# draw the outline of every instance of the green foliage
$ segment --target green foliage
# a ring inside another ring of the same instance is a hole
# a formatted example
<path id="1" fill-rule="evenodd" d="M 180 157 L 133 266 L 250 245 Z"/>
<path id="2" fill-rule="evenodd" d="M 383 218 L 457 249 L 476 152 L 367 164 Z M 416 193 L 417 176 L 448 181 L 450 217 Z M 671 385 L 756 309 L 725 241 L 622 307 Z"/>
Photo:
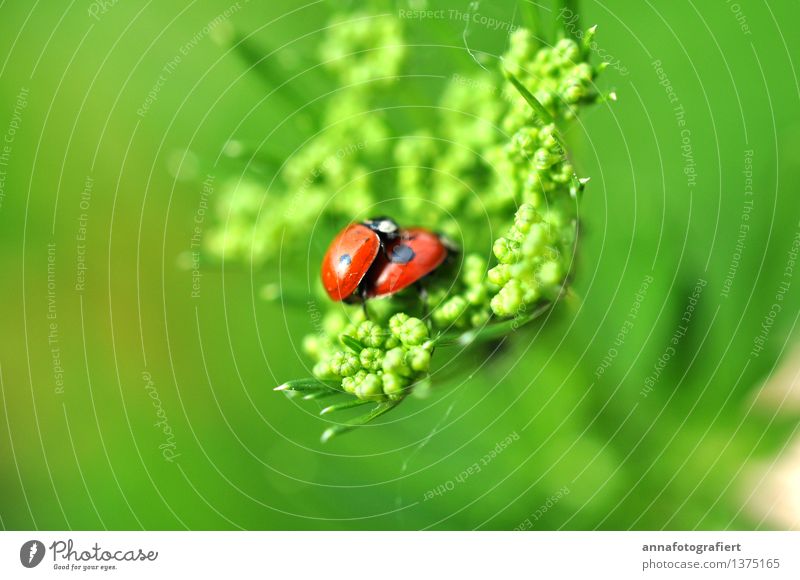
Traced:
<path id="1" fill-rule="evenodd" d="M 603 94 L 595 84 L 606 63 L 592 64 L 596 26 L 578 36 L 578 41 L 562 36 L 549 45 L 524 28 L 514 31 L 498 67 L 455 74 L 442 93 L 433 114 L 419 118 L 419 111 L 385 106 L 397 84 L 393 78 L 410 70 L 402 26 L 390 16 L 376 16 L 363 12 L 336 19 L 321 54 L 339 85 L 322 112 L 317 133 L 294 153 L 278 172 L 279 186 L 269 192 L 275 210 L 248 224 L 249 241 L 237 240 L 242 256 L 266 260 L 273 258 L 251 248 L 277 247 L 264 241 L 270 238 L 298 244 L 313 223 L 323 243 L 346 223 L 369 216 L 376 206 L 402 223 L 422 225 L 445 233 L 460 243 L 464 253 L 429 282 L 427 303 L 423 306 L 414 290 L 368 304 L 370 320 L 365 322 L 360 308 L 338 305 L 328 309 L 315 333 L 304 338 L 304 350 L 315 362 L 313 374 L 338 386 L 318 391 L 320 396 L 336 395 L 342 401 L 322 408 L 322 415 L 370 405 L 374 410 L 326 430 L 323 440 L 368 423 L 396 407 L 413 392 L 448 385 L 436 371 L 437 366 L 459 367 L 458 376 L 473 376 L 475 359 L 463 353 L 455 360 L 445 346 L 494 347 L 540 317 L 560 298 L 576 299 L 570 290 L 577 246 L 579 203 L 586 179 L 578 178 L 563 135 L 583 107 L 616 98 L 614 92 Z M 559 421 L 587 410 L 598 424 L 593 435 L 586 435 L 583 421 L 567 422 L 563 441 L 581 457 L 596 457 L 586 475 L 624 501 L 633 478 L 638 491 L 651 499 L 639 509 L 649 509 L 694 491 L 691 477 L 673 482 L 675 490 L 657 489 L 663 474 L 653 465 L 644 478 L 618 471 L 613 465 L 627 457 L 648 458 L 647 444 L 680 425 L 694 437 L 704 437 L 702 420 L 696 432 L 685 426 L 680 414 L 661 414 L 662 405 L 676 404 L 686 391 L 657 390 L 645 398 L 639 392 L 641 385 L 607 393 L 601 385 L 623 380 L 617 373 L 628 366 L 610 361 L 574 380 L 577 388 L 557 397 L 536 393 L 533 407 L 550 405 L 547 416 Z M 402 341 L 392 324 L 405 317 L 426 322 L 425 348 Z M 576 502 L 573 509 L 583 509 L 594 493 L 591 487 L 573 489 L 565 503 Z M 555 426 L 536 415 L 530 430 L 546 442 Z M 502 357 L 493 363 L 497 371 L 524 385 L 530 371 L 504 370 Z M 630 405 L 660 419 L 654 424 L 627 419 Z M 646 343 L 646 356 L 656 359 L 664 353 L 663 341 L 654 338 Z M 524 369 L 545 368 L 545 361 L 527 356 Z M 595 360 L 606 361 L 611 350 L 589 347 Z M 777 423 L 762 442 L 782 440 Z M 553 487 L 563 482 L 568 467 L 557 469 Z M 733 461 L 734 445 L 718 461 Z M 550 332 L 558 336 L 557 322 L 550 322 Z M 628 521 L 611 513 L 608 522 Z M 645 378 L 653 369 L 641 368 L 639 374 Z M 748 417 L 748 423 L 759 424 L 757 417 Z M 696 361 L 674 363 L 676 368 Z M 664 294 L 650 299 L 657 304 Z"/>
<path id="2" fill-rule="evenodd" d="M 465 251 L 444 278 L 460 280 L 473 291 L 452 290 L 472 305 L 485 305 L 483 279 L 498 262 L 492 244 L 513 226 L 515 178 L 498 168 L 512 135 L 501 122 L 518 92 L 500 78 L 509 31 L 470 26 L 466 51 L 463 21 L 396 19 L 398 7 L 421 2 L 360 2 L 362 17 L 393 17 L 405 41 L 399 78 L 343 86 L 321 49 L 325 29 L 341 1 L 299 7 L 296 2 L 244 3 L 228 22 L 248 48 L 202 39 L 169 78 L 143 119 L 135 112 L 180 48 L 232 2 L 199 2 L 176 19 L 177 7 L 155 3 L 138 19 L 136 6 L 120 2 L 86 35 L 94 20 L 65 17 L 48 49 L 45 45 L 65 9 L 60 3 L 38 3 L 32 18 L 27 3 L 4 3 L 3 38 L 17 42 L 7 61 L 3 96 L 8 127 L 23 78 L 31 95 L 13 146 L 1 211 L 7 279 L 0 292 L 7 306 L 0 378 L 4 394 L 2 519 L 6 529 L 515 529 L 768 529 L 792 524 L 768 472 L 797 435 L 798 411 L 783 389 L 763 398 L 759 389 L 781 373 L 796 376 L 796 315 L 800 308 L 800 283 L 785 273 L 798 230 L 800 199 L 791 188 L 800 178 L 796 59 L 800 38 L 790 32 L 800 13 L 797 2 L 770 2 L 770 10 L 744 10 L 752 34 L 744 35 L 726 2 L 658 3 L 659 18 L 632 2 L 582 3 L 582 22 L 600 25 L 592 59 L 610 61 L 598 84 L 619 87 L 621 102 L 584 109 L 576 123 L 558 125 L 577 175 L 593 178 L 579 204 L 579 245 L 570 251 L 569 289 L 552 309 L 544 302 L 516 317 L 471 322 L 459 300 L 436 310 L 430 391 L 423 380 L 398 405 L 361 400 L 317 379 L 299 342 L 323 344 L 361 316 L 358 308 L 325 306 L 316 289 L 319 261 L 330 239 L 360 208 L 339 209 L 338 196 L 372 194 L 376 213 L 401 216 L 410 225 L 442 224 Z M 330 159 L 329 169 L 303 162 L 340 186 L 327 190 L 303 172 L 290 178 L 286 169 L 349 121 L 348 135 L 361 135 L 360 125 L 384 128 L 361 148 L 330 138 L 317 159 Z M 46 247 L 56 243 L 56 298 L 65 394 L 54 393 Z M 691 136 L 698 185 L 688 189 L 681 128 L 652 60 L 658 59 L 680 101 Z M 386 414 L 327 448 L 318 445 L 319 432 L 373 408 Z M 419 297 L 412 293 L 370 305 L 370 317 L 382 329 L 395 312 L 413 313 Z M 516 26 L 529 2 L 480 2 L 480 10 Z M 670 345 L 699 277 L 708 282 L 680 345 Z M 86 290 L 75 291 L 76 235 L 86 213 Z M 555 46 L 550 23 L 535 20 L 559 12 L 542 2 L 534 18 L 542 46 Z M 215 178 L 208 201 L 218 213 L 197 224 L 206 172 Z M 198 225 L 210 250 L 227 239 L 232 251 L 192 257 Z M 669 346 L 676 350 L 646 398 L 641 391 Z M 166 415 L 179 458 L 164 460 L 162 417 Z M 429 496 L 475 463 L 482 469 L 445 494 Z M 757 357 L 751 354 L 775 302 L 782 305 Z M 287 400 L 270 389 L 291 376 L 298 390 Z M 738 247 L 746 199 L 754 200 L 742 249 Z M 428 0 L 430 6 L 465 11 L 464 0 Z M 48 102 L 65 70 L 78 82 L 64 82 L 49 115 Z M 95 180 L 88 212 L 80 194 L 89 175 Z M 486 465 L 481 462 L 511 435 L 513 442 Z M 356 159 L 365 172 L 334 170 Z M 427 198 L 459 210 L 457 221 Z M 432 306 L 449 291 L 430 289 Z M 172 159 L 187 160 L 177 180 Z M 792 284 L 780 302 L 775 296 L 786 280 Z M 52 50 L 58 47 L 92 46 L 93 51 Z M 145 389 L 145 369 L 158 392 Z M 200 296 L 189 295 L 196 278 Z"/>
<path id="3" fill-rule="evenodd" d="M 435 137 L 424 130 L 389 145 L 387 122 L 379 115 L 362 116 L 365 105 L 380 102 L 380 94 L 401 70 L 404 54 L 401 28 L 392 17 L 357 14 L 333 22 L 322 49 L 342 89 L 325 110 L 325 129 L 287 163 L 283 172 L 286 191 L 276 207 L 256 223 L 253 217 L 252 187 L 241 183 L 226 193 L 223 211 L 235 226 L 213 236 L 211 250 L 220 255 L 269 259 L 268 248 L 283 248 L 324 215 L 324 220 L 344 224 L 371 210 L 384 188 L 371 177 L 375 169 L 394 163 L 393 186 L 399 195 L 392 215 L 401 223 L 420 223 L 433 230 L 447 232 L 463 240 L 466 251 L 459 269 L 452 265 L 432 277 L 426 299 L 387 298 L 372 316 L 388 321 L 388 327 L 361 320 L 356 308 L 333 325 L 333 332 L 306 338 L 307 351 L 315 359 L 314 374 L 321 379 L 341 380 L 341 390 L 363 401 L 401 401 L 429 372 L 434 345 L 448 333 L 459 332 L 473 339 L 483 327 L 502 328 L 495 320 L 518 318 L 561 295 L 570 266 L 577 226 L 577 195 L 581 189 L 556 126 L 575 117 L 578 107 L 600 99 L 593 85 L 598 72 L 575 41 L 563 38 L 552 47 L 533 47 L 532 33 L 523 28 L 513 33 L 504 62 L 507 70 L 452 84 L 442 97 L 441 111 L 475 110 L 472 122 L 443 115 Z M 508 227 L 507 233 L 494 241 L 493 251 L 498 263 L 487 272 L 486 251 L 470 233 L 488 227 Z M 280 211 L 287 202 L 303 206 L 302 212 Z M 241 223 L 249 221 L 253 235 L 247 236 Z M 492 123 L 499 123 L 504 131 L 489 130 Z M 331 316 L 338 319 L 342 310 L 334 309 Z"/>

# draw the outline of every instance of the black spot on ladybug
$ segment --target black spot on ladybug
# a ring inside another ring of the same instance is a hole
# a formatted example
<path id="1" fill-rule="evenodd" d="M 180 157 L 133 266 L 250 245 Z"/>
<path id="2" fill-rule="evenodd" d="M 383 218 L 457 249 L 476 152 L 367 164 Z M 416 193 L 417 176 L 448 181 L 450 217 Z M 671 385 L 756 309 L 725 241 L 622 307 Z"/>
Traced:
<path id="1" fill-rule="evenodd" d="M 397 244 L 392 250 L 390 260 L 392 263 L 407 264 L 415 257 L 415 254 L 411 247 L 404 244 Z"/>
<path id="2" fill-rule="evenodd" d="M 339 261 L 339 266 L 350 266 L 350 265 L 352 261 L 350 254 L 345 253 L 340 256 Z"/>

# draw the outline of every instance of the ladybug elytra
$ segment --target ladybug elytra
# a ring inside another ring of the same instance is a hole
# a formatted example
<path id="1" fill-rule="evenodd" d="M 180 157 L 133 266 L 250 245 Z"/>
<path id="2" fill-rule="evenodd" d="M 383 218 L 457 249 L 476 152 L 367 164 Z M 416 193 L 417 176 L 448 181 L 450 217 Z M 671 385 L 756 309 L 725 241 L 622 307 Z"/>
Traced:
<path id="1" fill-rule="evenodd" d="M 410 228 L 401 231 L 399 236 L 386 245 L 384 254 L 377 257 L 375 264 L 370 271 L 365 288 L 365 296 L 370 298 L 390 295 L 406 288 L 437 269 L 449 255 L 449 248 L 438 235 L 422 228 Z"/>
<path id="2" fill-rule="evenodd" d="M 321 273 L 323 285 L 329 296 L 336 301 L 348 300 L 352 297 L 376 259 L 382 247 L 398 235 L 399 227 L 394 221 L 388 218 L 377 218 L 349 225 L 337 235 L 331 243 L 323 259 Z"/>
<path id="3" fill-rule="evenodd" d="M 423 228 L 400 229 L 396 222 L 388 218 L 376 218 L 359 223 L 349 225 L 334 238 L 323 259 L 321 272 L 323 285 L 330 298 L 336 301 L 361 301 L 371 298 L 388 296 L 406 288 L 436 270 L 456 248 L 446 240 Z"/>

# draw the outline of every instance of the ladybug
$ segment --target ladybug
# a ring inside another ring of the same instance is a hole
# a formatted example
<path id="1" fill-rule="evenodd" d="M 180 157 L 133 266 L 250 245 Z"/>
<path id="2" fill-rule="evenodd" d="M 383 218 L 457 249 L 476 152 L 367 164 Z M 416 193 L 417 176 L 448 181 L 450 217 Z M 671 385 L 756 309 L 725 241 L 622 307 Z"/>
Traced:
<path id="1" fill-rule="evenodd" d="M 349 225 L 337 235 L 331 243 L 323 259 L 321 273 L 323 285 L 330 298 L 335 301 L 353 301 L 363 297 L 363 286 L 358 297 L 354 295 L 383 248 L 398 237 L 400 229 L 396 222 L 388 218 L 380 217 Z"/>
<path id="2" fill-rule="evenodd" d="M 364 296 L 368 298 L 385 297 L 400 291 L 417 282 L 437 269 L 457 248 L 447 239 L 423 228 L 416 227 L 402 230 L 398 236 L 386 244 L 384 253 L 378 257 L 369 272 L 364 285 Z"/>
<path id="3" fill-rule="evenodd" d="M 324 288 L 332 300 L 351 302 L 364 301 L 369 298 L 386 297 L 406 288 L 436 270 L 457 249 L 448 239 L 422 228 L 400 229 L 396 222 L 389 218 L 381 217 L 348 226 L 333 240 L 323 259 L 321 273 Z"/>

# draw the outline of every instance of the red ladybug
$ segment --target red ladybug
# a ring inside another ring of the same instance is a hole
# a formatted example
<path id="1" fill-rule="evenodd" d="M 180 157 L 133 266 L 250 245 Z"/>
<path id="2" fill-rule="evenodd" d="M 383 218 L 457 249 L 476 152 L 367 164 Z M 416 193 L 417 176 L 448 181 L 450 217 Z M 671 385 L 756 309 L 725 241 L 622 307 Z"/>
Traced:
<path id="1" fill-rule="evenodd" d="M 332 242 L 323 260 L 321 273 L 324 287 L 331 299 L 338 301 L 363 301 L 369 298 L 389 296 L 413 284 L 437 269 L 456 249 L 448 240 L 422 228 L 400 229 L 394 221 L 388 218 L 378 218 L 348 226 Z"/>
<path id="2" fill-rule="evenodd" d="M 390 218 L 376 218 L 359 223 L 350 225 L 340 232 L 330 245 L 322 262 L 321 275 L 324 288 L 330 297 L 336 301 L 351 300 L 383 247 L 399 235 L 399 226 Z"/>
<path id="3" fill-rule="evenodd" d="M 389 296 L 406 288 L 436 270 L 455 249 L 447 240 L 430 231 L 418 227 L 401 230 L 398 236 L 387 244 L 384 253 L 378 256 L 365 281 L 364 289 L 366 298 Z"/>

